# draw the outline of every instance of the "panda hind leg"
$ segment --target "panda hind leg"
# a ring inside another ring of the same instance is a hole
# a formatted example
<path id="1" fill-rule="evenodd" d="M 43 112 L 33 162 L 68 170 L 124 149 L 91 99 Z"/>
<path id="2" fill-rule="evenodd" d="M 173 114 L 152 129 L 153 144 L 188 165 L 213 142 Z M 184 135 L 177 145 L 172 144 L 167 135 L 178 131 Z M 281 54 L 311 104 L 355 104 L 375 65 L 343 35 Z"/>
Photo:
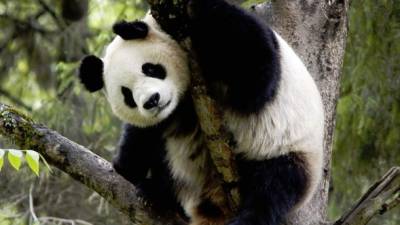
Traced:
<path id="1" fill-rule="evenodd" d="M 238 160 L 239 172 L 241 179 L 239 183 L 239 187 L 242 201 L 238 216 L 231 221 L 228 225 L 279 225 L 285 220 L 288 213 L 300 203 L 309 192 L 310 180 L 310 173 L 308 163 L 308 159 L 306 155 L 302 153 L 292 153 L 263 161 Z"/>

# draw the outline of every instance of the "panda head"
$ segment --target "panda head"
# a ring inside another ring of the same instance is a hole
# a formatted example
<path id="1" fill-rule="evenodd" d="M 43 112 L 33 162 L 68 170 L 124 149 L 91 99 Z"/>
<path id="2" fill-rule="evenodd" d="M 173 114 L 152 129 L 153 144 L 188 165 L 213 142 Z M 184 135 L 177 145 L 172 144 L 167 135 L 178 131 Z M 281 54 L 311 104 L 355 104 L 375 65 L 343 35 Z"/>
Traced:
<path id="1" fill-rule="evenodd" d="M 143 21 L 127 22 L 122 22 L 116 23 L 113 27 L 114 33 L 118 35 L 109 45 L 106 50 L 104 57 L 101 59 L 93 55 L 87 56 L 82 60 L 79 72 L 79 76 L 81 81 L 90 92 L 98 91 L 104 87 L 107 99 L 113 111 L 121 120 L 139 127 L 146 127 L 156 125 L 168 117 L 174 110 L 187 89 L 190 79 L 186 54 L 173 39 L 163 32 L 160 29 L 153 18 L 148 14 Z"/>

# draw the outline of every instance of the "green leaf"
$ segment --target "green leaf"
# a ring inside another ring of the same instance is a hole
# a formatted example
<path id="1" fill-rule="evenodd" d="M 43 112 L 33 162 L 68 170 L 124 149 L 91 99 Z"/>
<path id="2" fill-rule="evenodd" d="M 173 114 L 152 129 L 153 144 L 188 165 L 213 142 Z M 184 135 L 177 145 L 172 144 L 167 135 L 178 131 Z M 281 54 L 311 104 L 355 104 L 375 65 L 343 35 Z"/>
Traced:
<path id="1" fill-rule="evenodd" d="M 36 151 L 28 150 L 26 152 L 25 158 L 27 162 L 28 165 L 33 172 L 38 176 L 39 176 L 39 162 L 40 156 Z"/>
<path id="2" fill-rule="evenodd" d="M 2 168 L 4 163 L 4 158 L 3 160 L 5 152 L 3 149 L 0 149 L 0 172 Z"/>
<path id="3" fill-rule="evenodd" d="M 21 165 L 21 159 L 23 155 L 22 151 L 14 150 L 9 149 L 8 152 L 8 160 L 13 167 L 18 171 Z"/>

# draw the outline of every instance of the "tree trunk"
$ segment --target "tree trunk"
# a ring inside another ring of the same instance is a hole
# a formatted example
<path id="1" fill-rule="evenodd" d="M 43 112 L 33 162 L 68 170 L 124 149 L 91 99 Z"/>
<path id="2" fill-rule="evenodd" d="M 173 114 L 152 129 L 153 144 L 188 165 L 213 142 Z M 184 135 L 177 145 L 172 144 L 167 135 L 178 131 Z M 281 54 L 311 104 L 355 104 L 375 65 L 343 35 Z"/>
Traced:
<path id="1" fill-rule="evenodd" d="M 322 96 L 325 110 L 324 165 L 324 177 L 316 194 L 311 202 L 294 215 L 288 224 L 303 225 L 320 224 L 320 222 L 326 220 L 326 213 L 330 176 L 333 134 L 335 124 L 336 106 L 339 95 L 340 75 L 344 56 L 347 31 L 347 22 L 348 0 L 326 0 L 322 1 L 318 0 L 276 0 L 269 4 L 265 3 L 253 7 L 253 10 L 275 29 L 292 46 L 303 61 L 311 74 L 316 81 Z"/>

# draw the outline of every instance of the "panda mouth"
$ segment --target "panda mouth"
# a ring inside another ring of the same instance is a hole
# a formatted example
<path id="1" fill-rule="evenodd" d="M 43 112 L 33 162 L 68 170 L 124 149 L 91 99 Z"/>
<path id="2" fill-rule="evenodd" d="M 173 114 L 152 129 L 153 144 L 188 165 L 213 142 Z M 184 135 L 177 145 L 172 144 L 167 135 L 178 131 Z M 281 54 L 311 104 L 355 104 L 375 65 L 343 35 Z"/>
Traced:
<path id="1" fill-rule="evenodd" d="M 154 115 L 154 117 L 158 116 L 162 111 L 170 105 L 171 101 L 170 99 L 167 103 L 162 106 L 158 107 L 157 113 Z"/>

